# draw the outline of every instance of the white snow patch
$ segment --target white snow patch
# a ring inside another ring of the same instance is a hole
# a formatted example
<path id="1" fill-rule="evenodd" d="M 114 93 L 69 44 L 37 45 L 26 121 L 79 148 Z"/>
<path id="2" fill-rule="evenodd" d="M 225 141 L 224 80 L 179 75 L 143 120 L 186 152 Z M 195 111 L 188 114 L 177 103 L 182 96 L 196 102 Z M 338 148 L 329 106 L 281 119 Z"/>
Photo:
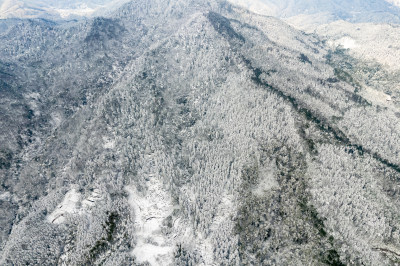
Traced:
<path id="1" fill-rule="evenodd" d="M 90 212 L 90 208 L 95 207 L 96 202 L 102 199 L 102 195 L 100 189 L 94 189 L 90 195 L 84 199 L 81 193 L 77 192 L 75 188 L 74 188 L 67 192 L 61 204 L 59 204 L 56 208 L 47 218 L 48 222 L 59 224 L 64 222 L 67 215 L 72 214 L 81 215 L 85 213 Z"/>
<path id="2" fill-rule="evenodd" d="M 348 49 L 352 49 L 356 47 L 356 41 L 353 39 L 349 37 L 344 37 L 336 41 L 336 44 L 339 46 L 343 46 L 343 48 Z"/>
<path id="3" fill-rule="evenodd" d="M 332 40 L 328 41 L 328 45 L 334 48 L 340 47 L 346 49 L 353 49 L 357 47 L 356 42 L 357 41 L 353 39 L 350 37 L 346 36 L 335 40 Z"/>
<path id="4" fill-rule="evenodd" d="M 65 214 L 72 214 L 77 213 L 79 212 L 78 208 L 78 204 L 80 200 L 81 196 L 81 194 L 74 189 L 72 189 L 65 195 L 64 199 L 61 204 L 57 206 L 57 208 L 49 215 L 48 215 L 47 219 L 49 222 L 59 224 L 65 221 Z"/>
<path id="5" fill-rule="evenodd" d="M 160 246 L 151 244 L 147 244 L 143 243 L 140 246 L 134 249 L 133 254 L 138 260 L 139 263 L 148 262 L 152 265 L 167 265 L 167 263 L 166 262 L 171 260 L 170 258 L 173 251 L 173 247 L 167 246 Z M 166 260 L 163 259 L 165 258 Z"/>
<path id="6" fill-rule="evenodd" d="M 261 167 L 259 171 L 259 182 L 252 190 L 253 194 L 260 197 L 265 196 L 266 192 L 267 192 L 274 188 L 278 188 L 280 186 L 279 185 L 275 177 L 276 167 L 273 161 L 271 163 L 265 166 L 266 167 Z"/>
<path id="7" fill-rule="evenodd" d="M 162 183 L 153 176 L 150 176 L 150 180 L 148 183 L 148 189 L 145 196 L 137 190 L 134 186 L 127 186 L 126 190 L 129 194 L 129 201 L 135 212 L 135 222 L 134 226 L 136 230 L 138 239 L 137 244 L 131 253 L 136 257 L 138 263 L 148 262 L 152 265 L 168 265 L 172 264 L 173 252 L 175 244 L 172 240 L 168 239 L 161 231 L 162 224 L 163 220 L 169 216 L 173 211 L 174 207 L 172 204 L 172 200 L 167 192 L 162 188 Z"/>
<path id="8" fill-rule="evenodd" d="M 82 201 L 82 205 L 83 209 L 88 209 L 86 208 L 92 207 L 94 206 L 96 201 L 100 200 L 102 198 L 101 195 L 101 191 L 95 188 L 91 195 Z"/>
<path id="9" fill-rule="evenodd" d="M 27 94 L 26 95 L 25 93 L 24 98 L 29 99 L 39 100 L 40 98 L 40 94 L 36 92 L 32 92 Z"/>
<path id="10" fill-rule="evenodd" d="M 391 105 L 392 97 L 389 95 L 383 92 L 379 91 L 376 90 L 367 86 L 364 86 L 364 87 L 360 94 L 361 94 L 361 96 L 373 103 L 379 105 L 383 106 L 388 107 Z"/>
<path id="11" fill-rule="evenodd" d="M 51 115 L 52 120 L 51 121 L 51 125 L 52 123 L 53 127 L 59 127 L 61 124 L 63 120 L 63 118 L 62 114 L 61 114 L 57 112 L 53 112 Z"/>
<path id="12" fill-rule="evenodd" d="M 10 192 L 5 192 L 1 194 L 0 195 L 0 200 L 5 201 L 6 201 L 10 200 L 11 196 Z"/>
<path id="13" fill-rule="evenodd" d="M 103 137 L 103 142 L 104 140 L 103 147 L 106 149 L 111 149 L 115 148 L 115 140 L 112 139 L 108 137 L 104 136 Z"/>
<path id="14" fill-rule="evenodd" d="M 24 94 L 24 98 L 29 102 L 30 109 L 33 110 L 35 116 L 40 115 L 40 109 L 38 107 L 37 103 L 40 99 L 40 94 L 36 92 L 30 92 L 32 93 Z"/>

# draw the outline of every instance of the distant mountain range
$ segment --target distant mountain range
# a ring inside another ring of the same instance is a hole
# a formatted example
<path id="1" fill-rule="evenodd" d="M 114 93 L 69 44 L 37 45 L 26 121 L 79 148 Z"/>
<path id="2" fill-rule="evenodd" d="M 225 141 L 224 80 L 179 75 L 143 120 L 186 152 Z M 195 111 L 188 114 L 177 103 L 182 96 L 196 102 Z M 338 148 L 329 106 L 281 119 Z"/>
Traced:
<path id="1" fill-rule="evenodd" d="M 362 1 L 358 0 L 328 0 L 330 1 L 322 0 L 299 1 L 293 0 L 230 0 L 230 2 L 249 8 L 252 11 L 261 14 L 274 16 L 282 18 L 289 18 L 304 15 L 311 17 L 319 23 L 324 23 L 339 20 L 345 20 L 351 22 L 385 22 L 400 23 L 400 14 L 399 1 L 371 0 Z"/>
<path id="2" fill-rule="evenodd" d="M 0 19 L 11 18 L 42 18 L 55 20 L 66 19 L 77 19 L 85 17 L 90 17 L 101 14 L 104 12 L 108 12 L 119 7 L 129 0 L 71 0 L 59 1 L 51 0 L 53 1 L 35 0 L 0 0 Z"/>
<path id="3" fill-rule="evenodd" d="M 347 1 L 343 0 L 315 0 L 307 1 L 285 0 L 229 0 L 230 2 L 247 8 L 256 13 L 284 18 L 289 18 L 301 15 L 311 17 L 320 23 L 338 20 L 345 20 L 351 22 L 385 22 L 400 23 L 400 1 L 396 0 L 368 0 L 366 1 L 354 0 Z M 115 9 L 128 0 L 67 0 L 63 1 L 25 0 L 0 0 L 0 18 L 44 18 L 56 20 L 63 19 L 75 19 L 95 16 L 111 9 Z"/>

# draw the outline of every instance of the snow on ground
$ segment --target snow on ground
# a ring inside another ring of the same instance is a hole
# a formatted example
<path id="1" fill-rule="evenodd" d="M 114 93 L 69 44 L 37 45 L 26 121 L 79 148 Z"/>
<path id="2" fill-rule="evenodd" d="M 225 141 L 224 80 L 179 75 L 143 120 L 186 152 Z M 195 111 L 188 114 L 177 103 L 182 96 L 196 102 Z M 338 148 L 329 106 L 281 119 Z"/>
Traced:
<path id="1" fill-rule="evenodd" d="M 137 262 L 141 263 L 148 262 L 152 265 L 172 265 L 173 253 L 175 245 L 174 240 L 167 238 L 161 231 L 163 220 L 173 213 L 174 208 L 171 197 L 163 187 L 162 183 L 155 175 L 149 174 L 149 180 L 147 183 L 148 189 L 145 195 L 137 191 L 136 187 L 131 186 L 127 186 L 126 190 L 129 194 L 129 201 L 135 212 L 135 222 L 134 226 L 137 233 L 137 244 L 131 253 L 136 257 Z"/>
<path id="2" fill-rule="evenodd" d="M 274 188 L 279 188 L 279 185 L 275 177 L 276 167 L 274 162 L 271 162 L 271 163 L 260 169 L 259 172 L 260 179 L 258 184 L 252 190 L 253 194 L 260 197 L 265 196 L 265 194 L 269 191 Z"/>
<path id="3" fill-rule="evenodd" d="M 89 209 L 89 208 L 94 206 L 96 202 L 102 199 L 101 192 L 99 189 L 94 189 L 90 196 L 89 196 L 85 199 L 82 202 L 82 210 Z"/>
<path id="4" fill-rule="evenodd" d="M 50 122 L 53 126 L 55 128 L 59 127 L 61 124 L 63 120 L 63 115 L 59 112 L 53 112 L 51 115 L 51 122 Z"/>
<path id="5" fill-rule="evenodd" d="M 363 89 L 360 94 L 366 99 L 374 104 L 386 107 L 391 107 L 392 105 L 391 100 L 392 102 L 392 98 L 390 95 L 386 94 L 383 92 L 375 90 L 367 86 L 364 86 Z"/>
<path id="6" fill-rule="evenodd" d="M 5 193 L 1 193 L 0 196 L 0 200 L 5 201 L 7 201 L 11 199 L 11 196 L 10 192 L 3 192 Z"/>
<path id="7" fill-rule="evenodd" d="M 103 142 L 104 140 L 103 147 L 106 149 L 111 149 L 115 148 L 115 140 L 112 139 L 108 137 L 104 136 L 103 137 Z"/>
<path id="8" fill-rule="evenodd" d="M 201 257 L 198 264 L 203 266 L 218 265 L 214 260 L 214 249 L 213 240 L 225 232 L 232 231 L 234 224 L 231 218 L 236 215 L 237 208 L 235 202 L 238 202 L 233 195 L 229 195 L 225 193 L 221 193 L 221 200 L 218 206 L 210 226 L 210 230 L 208 235 L 203 234 L 200 230 L 196 230 L 192 227 L 190 217 L 186 217 L 181 212 L 177 211 L 183 206 L 175 205 L 168 190 L 164 188 L 162 180 L 165 178 L 159 174 L 156 167 L 155 159 L 162 156 L 155 154 L 146 154 L 140 171 L 138 174 L 144 177 L 146 188 L 139 191 L 137 187 L 133 184 L 124 187 L 129 196 L 128 200 L 135 214 L 135 221 L 133 225 L 136 233 L 137 242 L 132 252 L 138 263 L 149 263 L 153 266 L 164 265 L 173 265 L 174 259 L 174 252 L 179 243 Z M 195 194 L 191 192 L 191 188 L 183 186 L 181 189 L 181 193 L 187 196 L 186 200 L 192 203 L 196 201 Z M 172 218 L 171 227 L 168 227 L 168 235 L 163 229 L 167 228 L 163 223 L 167 218 Z"/>
<path id="9" fill-rule="evenodd" d="M 102 200 L 101 191 L 98 189 L 94 189 L 92 193 L 88 197 L 84 198 L 82 194 L 78 192 L 75 188 L 73 188 L 66 193 L 63 200 L 50 215 L 47 216 L 47 221 L 51 223 L 59 224 L 65 222 L 66 216 L 72 214 L 76 214 L 80 215 L 84 213 L 89 211 L 89 209 L 95 205 L 97 201 Z"/>
<path id="10" fill-rule="evenodd" d="M 345 49 L 355 49 L 357 45 L 356 46 L 356 41 L 350 37 L 346 37 L 348 36 L 344 37 L 343 37 L 335 41 L 331 41 L 331 45 L 336 47 L 341 46 Z"/>
<path id="11" fill-rule="evenodd" d="M 55 210 L 49 215 L 48 215 L 47 219 L 49 222 L 59 224 L 64 222 L 65 220 L 65 215 L 68 214 L 74 214 L 79 212 L 78 205 L 79 202 L 81 197 L 81 194 L 74 189 L 72 189 L 68 192 L 67 192 L 61 204 L 57 206 Z"/>

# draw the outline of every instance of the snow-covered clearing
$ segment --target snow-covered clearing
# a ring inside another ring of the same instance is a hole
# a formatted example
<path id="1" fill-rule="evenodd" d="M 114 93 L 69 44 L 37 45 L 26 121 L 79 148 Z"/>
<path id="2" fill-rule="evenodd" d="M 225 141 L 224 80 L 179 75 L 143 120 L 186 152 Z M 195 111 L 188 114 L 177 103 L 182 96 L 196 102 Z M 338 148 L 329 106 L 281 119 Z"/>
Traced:
<path id="1" fill-rule="evenodd" d="M 135 222 L 134 226 L 137 233 L 137 244 L 132 252 L 138 263 L 148 262 L 152 265 L 168 265 L 172 263 L 173 253 L 175 244 L 173 240 L 168 238 L 161 232 L 163 220 L 173 213 L 174 208 L 171 197 L 169 195 L 163 188 L 161 181 L 151 174 L 150 179 L 147 184 L 148 189 L 145 195 L 132 186 L 127 186 L 126 189 L 129 194 L 129 201 L 135 212 Z"/>
<path id="2" fill-rule="evenodd" d="M 65 221 L 65 217 L 63 217 L 67 214 L 74 214 L 79 212 L 78 208 L 78 204 L 81 198 L 81 194 L 74 189 L 72 189 L 68 192 L 67 192 L 61 204 L 57 206 L 57 208 L 49 215 L 48 215 L 47 219 L 49 222 L 58 224 L 63 222 Z"/>
<path id="3" fill-rule="evenodd" d="M 89 208 L 94 206 L 97 201 L 101 200 L 102 196 L 101 195 L 101 191 L 95 188 L 92 193 L 87 197 L 83 198 L 82 194 L 78 192 L 75 188 L 73 188 L 67 192 L 63 200 L 50 215 L 47 216 L 47 221 L 51 223 L 59 224 L 65 222 L 66 216 L 72 214 L 76 214 L 80 215 L 86 212 Z"/>

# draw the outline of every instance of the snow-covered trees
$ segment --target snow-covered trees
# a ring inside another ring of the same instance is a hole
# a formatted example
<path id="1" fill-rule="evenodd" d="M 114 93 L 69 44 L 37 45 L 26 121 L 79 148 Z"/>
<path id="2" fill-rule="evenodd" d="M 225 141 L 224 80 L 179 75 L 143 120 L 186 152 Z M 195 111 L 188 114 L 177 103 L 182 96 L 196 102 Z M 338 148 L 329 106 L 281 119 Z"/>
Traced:
<path id="1" fill-rule="evenodd" d="M 184 265 L 198 264 L 211 265 L 335 263 L 367 263 L 379 261 L 381 250 L 398 245 L 399 235 L 396 231 L 398 160 L 397 118 L 393 111 L 375 106 L 354 93 L 354 87 L 342 80 L 323 59 L 328 52 L 315 37 L 302 34 L 275 19 L 249 15 L 226 4 L 178 1 L 136 1 L 117 11 L 109 18 L 62 25 L 50 25 L 35 21 L 17 23 L 0 36 L 2 61 L 22 62 L 26 69 L 13 68 L 10 63 L 4 70 L 18 74 L 13 88 L 23 87 L 22 93 L 30 107 L 30 124 L 21 118 L 25 113 L 13 104 L 16 95 L 7 96 L 4 109 L 8 115 L 17 110 L 16 127 L 2 137 L 15 134 L 18 127 L 26 129 L 20 135 L 26 143 L 13 151 L 13 157 L 2 152 L 3 176 L 0 198 L 6 208 L 5 231 L 12 227 L 11 234 L 4 234 L 1 261 L 5 264 L 28 262 L 48 256 L 42 263 L 93 264 L 173 263 Z M 33 43 L 45 49 L 34 50 Z M 31 241 L 41 242 L 35 248 Z M 2 124 L 11 125 L 9 118 Z"/>

